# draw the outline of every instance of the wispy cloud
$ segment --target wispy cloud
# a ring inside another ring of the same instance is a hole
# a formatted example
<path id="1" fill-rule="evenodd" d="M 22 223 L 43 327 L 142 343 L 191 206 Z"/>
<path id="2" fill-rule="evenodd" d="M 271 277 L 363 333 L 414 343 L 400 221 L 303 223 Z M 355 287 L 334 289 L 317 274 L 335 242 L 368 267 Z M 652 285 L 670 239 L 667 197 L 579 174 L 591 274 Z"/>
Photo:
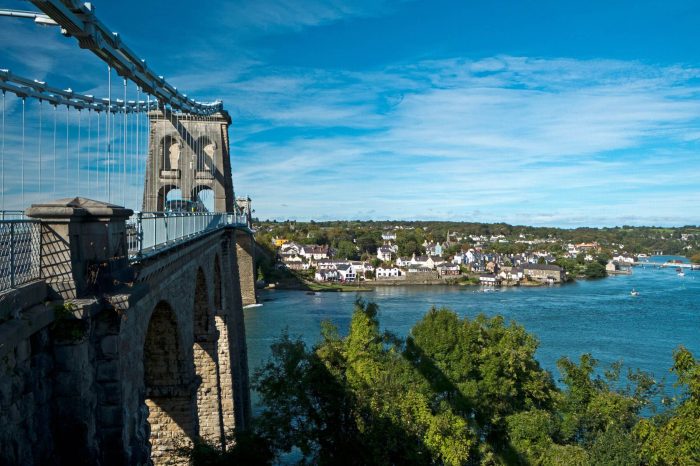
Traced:
<path id="1" fill-rule="evenodd" d="M 313 218 L 331 211 L 344 218 L 356 218 L 373 205 L 374 218 L 441 218 L 468 219 L 476 208 L 486 212 L 481 219 L 572 225 L 583 223 L 621 224 L 622 218 L 654 223 L 687 223 L 698 210 L 690 199 L 700 176 L 687 168 L 698 163 L 696 137 L 700 123 L 700 105 L 696 102 L 698 70 L 684 67 L 660 68 L 639 63 L 604 60 L 547 60 L 502 56 L 479 61 L 457 60 L 430 61 L 368 73 L 331 72 L 314 70 L 258 70 L 246 79 L 226 86 L 234 109 L 244 118 L 233 132 L 237 159 L 236 185 L 256 198 L 258 210 L 272 217 Z M 678 179 L 685 185 L 670 204 L 658 191 L 665 186 L 678 185 Z M 534 202 L 550 210 L 548 215 L 532 215 L 527 205 Z M 281 200 L 292 201 L 296 209 L 281 208 Z M 634 216 L 644 210 L 646 217 Z M 352 202 L 344 201 L 351 192 Z"/>
<path id="2" fill-rule="evenodd" d="M 388 12 L 397 2 L 392 2 L 385 0 L 356 0 L 352 2 L 348 2 L 341 0 L 240 0 L 221 4 L 221 14 L 218 18 L 233 31 L 256 34 L 282 32 L 327 24 L 341 20 L 356 17 L 376 16 Z"/>
<path id="3" fill-rule="evenodd" d="M 171 82 L 201 100 L 223 99 L 234 120 L 231 130 L 233 178 L 237 192 L 250 194 L 262 218 L 384 218 L 473 220 L 572 226 L 587 224 L 655 223 L 672 224 L 697 223 L 700 208 L 695 201 L 700 175 L 700 70 L 686 65 L 662 66 L 636 61 L 534 58 L 499 55 L 477 60 L 463 58 L 418 60 L 361 71 L 268 65 L 262 49 L 244 50 L 256 38 L 386 14 L 396 7 L 392 1 L 343 2 L 339 0 L 244 0 L 218 3 L 211 8 L 218 15 L 193 15 L 193 30 L 202 29 L 206 18 L 213 30 L 188 37 L 188 48 L 169 40 L 179 55 L 155 58 L 176 63 L 162 72 Z M 4 19 L 0 34 L 3 63 L 16 63 L 20 73 L 89 94 L 106 95 L 106 69 L 100 61 L 54 30 L 41 32 L 41 40 L 29 40 L 36 32 L 34 24 Z M 8 136 L 7 160 L 17 152 L 17 133 Z M 9 100 L 10 125 L 17 124 L 18 102 Z M 133 178 L 128 184 L 138 200 L 139 179 Z M 7 196 L 18 192 L 8 175 Z M 36 107 L 27 116 L 36 119 Z M 16 175 L 16 165 L 7 172 Z"/>

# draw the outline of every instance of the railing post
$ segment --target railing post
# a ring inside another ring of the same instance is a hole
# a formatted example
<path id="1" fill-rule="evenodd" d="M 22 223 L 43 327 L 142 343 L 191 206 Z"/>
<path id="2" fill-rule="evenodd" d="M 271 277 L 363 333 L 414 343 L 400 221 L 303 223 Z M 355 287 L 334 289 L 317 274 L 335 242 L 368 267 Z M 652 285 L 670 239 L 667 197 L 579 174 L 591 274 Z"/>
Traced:
<path id="1" fill-rule="evenodd" d="M 15 287 L 15 256 L 14 252 L 15 234 L 15 224 L 11 222 L 10 227 L 10 265 L 11 281 L 10 283 L 11 287 Z"/>
<path id="2" fill-rule="evenodd" d="M 137 230 L 138 252 L 138 256 L 141 257 L 143 253 L 143 223 L 142 212 L 137 212 Z"/>

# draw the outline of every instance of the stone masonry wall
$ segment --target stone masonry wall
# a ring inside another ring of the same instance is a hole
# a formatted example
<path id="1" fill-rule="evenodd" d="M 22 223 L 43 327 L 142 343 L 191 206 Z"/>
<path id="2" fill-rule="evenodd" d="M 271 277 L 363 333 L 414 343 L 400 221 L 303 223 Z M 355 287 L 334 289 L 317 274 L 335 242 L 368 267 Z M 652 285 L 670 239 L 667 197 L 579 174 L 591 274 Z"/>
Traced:
<path id="1" fill-rule="evenodd" d="M 250 413 L 246 348 L 234 230 L 222 230 L 137 265 L 135 272 L 138 280 L 98 299 L 75 299 L 69 313 L 55 318 L 54 304 L 43 304 L 49 295 L 33 285 L 26 294 L 34 300 L 10 299 L 5 295 L 0 301 L 0 465 L 114 465 L 183 464 L 183 459 L 173 454 L 173 449 L 200 435 L 220 445 L 224 434 L 247 425 Z M 17 316 L 2 307 L 7 302 L 22 309 Z M 204 313 L 203 326 L 197 331 L 196 308 Z M 205 285 L 197 287 L 197 273 Z"/>
<path id="2" fill-rule="evenodd" d="M 48 329 L 44 328 L 20 342 L 12 349 L 0 357 L 0 464 L 38 464 L 49 465 L 56 464 L 53 454 L 53 434 L 51 428 L 51 398 L 53 390 L 50 378 L 53 366 Z"/>
<path id="3" fill-rule="evenodd" d="M 255 245 L 252 235 L 244 232 L 236 233 L 236 250 L 238 265 L 239 278 L 242 301 L 244 306 L 256 303 L 256 290 L 255 286 L 256 276 L 254 252 Z"/>

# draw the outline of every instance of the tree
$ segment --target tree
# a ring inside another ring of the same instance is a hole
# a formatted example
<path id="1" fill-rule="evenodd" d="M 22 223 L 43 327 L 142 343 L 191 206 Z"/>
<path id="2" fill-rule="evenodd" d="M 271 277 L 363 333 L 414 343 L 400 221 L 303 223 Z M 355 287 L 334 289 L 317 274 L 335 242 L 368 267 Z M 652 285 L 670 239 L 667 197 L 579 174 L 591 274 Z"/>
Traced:
<path id="1" fill-rule="evenodd" d="M 542 369 L 534 357 L 538 341 L 515 323 L 506 324 L 503 317 L 464 319 L 448 309 L 432 309 L 412 329 L 406 341 L 380 330 L 377 305 L 357 300 L 347 337 L 340 337 L 337 328 L 325 321 L 321 327 L 321 341 L 312 348 L 284 334 L 272 347 L 272 357 L 252 378 L 264 407 L 252 430 L 241 437 L 241 445 L 248 445 L 246 450 L 219 452 L 198 445 L 191 456 L 200 465 L 247 464 L 268 464 L 277 460 L 281 454 L 297 449 L 303 457 L 300 464 L 380 465 L 399 464 L 425 465 L 494 464 L 572 465 L 700 464 L 700 366 L 689 351 L 681 347 L 674 355 L 674 368 L 682 393 L 677 406 L 658 416 L 640 420 L 640 413 L 658 393 L 659 388 L 647 373 L 627 371 L 626 385 L 621 382 L 621 363 L 614 363 L 600 374 L 596 359 L 586 353 L 576 362 L 564 357 L 558 361 L 563 389 L 556 389 L 550 374 Z"/>
<path id="2" fill-rule="evenodd" d="M 588 278 L 602 278 L 607 276 L 607 272 L 604 265 L 597 261 L 594 261 L 587 264 L 584 271 L 584 275 Z"/>
<path id="3" fill-rule="evenodd" d="M 700 364 L 686 348 L 680 347 L 674 354 L 674 365 L 672 370 L 678 377 L 677 386 L 684 389 L 681 395 L 679 405 L 667 415 L 661 415 L 651 419 L 645 419 L 639 422 L 635 429 L 635 433 L 641 443 L 642 458 L 651 465 L 681 465 L 700 464 L 700 394 Z"/>
<path id="4" fill-rule="evenodd" d="M 359 259 L 359 255 L 356 246 L 350 241 L 345 240 L 341 240 L 338 244 L 335 254 L 336 257 L 344 259 L 349 259 L 354 260 Z"/>
<path id="5" fill-rule="evenodd" d="M 321 343 L 309 351 L 301 340 L 291 340 L 286 334 L 273 347 L 273 356 L 265 366 L 256 372 L 254 385 L 266 407 L 258 422 L 258 435 L 268 440 L 274 453 L 288 452 L 297 447 L 308 461 L 316 464 L 433 464 L 436 459 L 443 464 L 465 464 L 474 441 L 467 421 L 455 413 L 448 404 L 440 401 L 430 389 L 430 385 L 403 355 L 400 339 L 380 333 L 376 305 L 357 301 L 348 336 L 343 339 L 338 337 L 336 328 L 324 323 Z"/>

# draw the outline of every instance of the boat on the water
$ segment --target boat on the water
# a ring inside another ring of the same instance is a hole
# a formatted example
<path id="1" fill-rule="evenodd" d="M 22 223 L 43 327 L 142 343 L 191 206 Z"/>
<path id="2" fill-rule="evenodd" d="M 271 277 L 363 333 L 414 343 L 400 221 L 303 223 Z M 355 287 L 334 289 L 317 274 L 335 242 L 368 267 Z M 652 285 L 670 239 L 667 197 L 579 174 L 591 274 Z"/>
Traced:
<path id="1" fill-rule="evenodd" d="M 631 296 L 636 297 L 634 296 L 639 296 L 639 292 L 634 289 L 632 289 L 632 291 L 630 293 Z"/>

